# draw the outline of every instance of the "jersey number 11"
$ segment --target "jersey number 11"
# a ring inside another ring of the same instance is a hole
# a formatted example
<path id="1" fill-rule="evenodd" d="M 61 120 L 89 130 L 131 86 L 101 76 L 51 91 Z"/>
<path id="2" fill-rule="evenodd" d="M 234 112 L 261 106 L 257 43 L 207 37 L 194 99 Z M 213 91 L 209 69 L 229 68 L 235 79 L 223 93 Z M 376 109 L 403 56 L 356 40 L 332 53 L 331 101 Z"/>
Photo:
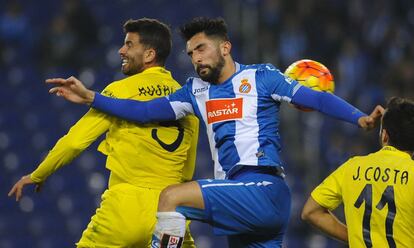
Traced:
<path id="1" fill-rule="evenodd" d="M 395 248 L 396 246 L 393 236 L 393 224 L 396 213 L 396 207 L 394 197 L 394 187 L 389 185 L 384 191 L 379 202 L 376 206 L 376 209 L 381 210 L 388 204 L 388 211 L 385 223 L 386 235 L 387 241 L 390 248 Z M 354 204 L 355 208 L 360 208 L 363 202 L 365 201 L 365 208 L 363 220 L 363 236 L 365 244 L 368 248 L 372 247 L 372 243 L 370 233 L 370 224 L 372 209 L 372 184 L 366 184 L 364 188 Z"/>

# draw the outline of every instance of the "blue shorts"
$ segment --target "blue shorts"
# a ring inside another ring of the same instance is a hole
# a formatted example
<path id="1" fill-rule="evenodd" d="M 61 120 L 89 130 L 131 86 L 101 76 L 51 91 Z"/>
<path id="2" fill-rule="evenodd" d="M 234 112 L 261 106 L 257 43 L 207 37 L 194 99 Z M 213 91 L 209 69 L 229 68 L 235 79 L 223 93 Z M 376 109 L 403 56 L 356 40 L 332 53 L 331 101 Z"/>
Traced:
<path id="1" fill-rule="evenodd" d="M 290 191 L 283 178 L 279 176 L 268 174 L 255 170 L 249 170 L 235 176 L 234 178 L 226 180 L 198 180 L 203 196 L 205 206 L 205 210 L 196 209 L 187 207 L 178 207 L 177 211 L 181 213 L 189 219 L 197 220 L 206 222 L 212 225 L 216 235 L 229 235 L 229 243 L 230 247 L 281 247 L 282 243 L 283 235 L 286 229 L 290 213 L 291 198 Z"/>

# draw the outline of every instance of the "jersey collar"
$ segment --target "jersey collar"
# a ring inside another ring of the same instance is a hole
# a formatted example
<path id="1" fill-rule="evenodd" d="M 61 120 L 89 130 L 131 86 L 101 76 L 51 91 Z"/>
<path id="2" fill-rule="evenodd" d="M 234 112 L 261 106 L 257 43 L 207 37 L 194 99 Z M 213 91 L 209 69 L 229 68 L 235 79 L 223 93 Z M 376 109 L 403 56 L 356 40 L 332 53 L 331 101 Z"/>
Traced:
<path id="1" fill-rule="evenodd" d="M 141 74 L 155 72 L 155 71 L 163 73 L 171 74 L 170 71 L 166 70 L 164 67 L 160 66 L 152 66 L 154 67 L 150 67 L 141 72 Z"/>
<path id="2" fill-rule="evenodd" d="M 392 146 L 386 145 L 388 146 L 384 146 L 381 150 L 382 151 L 387 151 L 396 153 L 397 155 L 403 157 L 411 158 L 413 157 L 409 154 L 405 152 L 399 150 Z"/>
<path id="3" fill-rule="evenodd" d="M 241 68 L 240 64 L 236 62 L 234 62 L 236 70 L 235 69 L 235 73 L 239 72 Z"/>

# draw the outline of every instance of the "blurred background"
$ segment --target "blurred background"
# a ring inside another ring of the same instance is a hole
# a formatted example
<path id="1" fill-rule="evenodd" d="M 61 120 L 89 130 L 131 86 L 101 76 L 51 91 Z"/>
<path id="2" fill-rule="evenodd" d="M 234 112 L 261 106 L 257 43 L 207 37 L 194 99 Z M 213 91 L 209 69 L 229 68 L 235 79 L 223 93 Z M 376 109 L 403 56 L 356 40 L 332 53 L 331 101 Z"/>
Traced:
<path id="1" fill-rule="evenodd" d="M 33 193 L 32 188 L 26 190 L 24 198 L 18 203 L 7 197 L 7 192 L 20 177 L 32 171 L 58 139 L 87 111 L 86 107 L 74 105 L 48 94 L 48 87 L 43 83 L 45 78 L 77 76 L 93 89 L 99 91 L 109 83 L 124 76 L 120 72 L 121 61 L 117 52 L 124 39 L 122 25 L 129 18 L 152 17 L 170 24 L 174 32 L 173 51 L 166 66 L 180 83 L 195 73 L 184 50 L 185 44 L 175 31 L 180 25 L 196 16 L 224 17 L 228 24 L 233 45 L 233 58 L 240 63 L 272 63 L 283 71 L 290 63 L 303 58 L 314 59 L 326 65 L 335 76 L 336 94 L 368 113 L 378 104 L 384 104 L 389 97 L 396 95 L 414 99 L 414 2 L 410 0 L 345 1 L 337 0 L 184 0 L 169 1 L 165 0 L 138 1 L 128 0 L 109 1 L 91 0 L 65 0 L 21 1 L 1 0 L 0 5 L 0 248 L 34 247 L 39 248 L 73 247 L 100 202 L 100 195 L 106 187 L 108 174 L 104 166 L 104 156 L 95 151 L 98 141 L 71 163 L 50 177 L 39 194 Z M 281 133 L 284 147 L 283 154 L 293 198 L 293 205 L 289 228 L 285 241 L 285 247 L 335 248 L 344 246 L 336 241 L 325 237 L 300 220 L 300 211 L 312 188 L 350 156 L 365 154 L 379 149 L 377 131 L 365 132 L 351 125 L 327 118 L 318 113 L 302 112 L 285 105 L 282 109 Z M 199 248 L 227 247 L 225 238 L 213 236 L 211 228 L 207 224 L 193 223 L 192 230 Z M 212 177 L 212 164 L 206 139 L 202 130 L 198 150 L 196 178 Z"/>

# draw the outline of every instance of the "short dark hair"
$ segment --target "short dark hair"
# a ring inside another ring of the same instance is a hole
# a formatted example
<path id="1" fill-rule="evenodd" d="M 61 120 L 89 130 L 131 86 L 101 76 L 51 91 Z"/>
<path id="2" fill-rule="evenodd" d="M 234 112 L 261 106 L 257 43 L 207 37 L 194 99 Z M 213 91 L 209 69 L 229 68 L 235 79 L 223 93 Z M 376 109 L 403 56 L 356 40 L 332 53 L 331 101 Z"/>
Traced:
<path id="1" fill-rule="evenodd" d="M 171 32 L 170 28 L 165 24 L 155 19 L 146 18 L 136 19 L 138 20 L 128 19 L 123 26 L 125 33 L 131 32 L 138 33 L 140 37 L 140 42 L 147 47 L 152 48 L 156 51 L 156 62 L 161 65 L 164 65 L 166 60 L 170 53 L 172 45 Z"/>
<path id="2" fill-rule="evenodd" d="M 227 32 L 227 26 L 223 18 L 213 18 L 201 17 L 197 17 L 188 23 L 184 24 L 180 29 L 181 34 L 183 38 L 187 41 L 191 39 L 195 35 L 199 33 L 204 32 L 208 36 L 212 37 L 216 37 L 224 41 L 230 41 Z"/>
<path id="3" fill-rule="evenodd" d="M 393 97 L 388 101 L 386 110 L 382 119 L 382 128 L 386 130 L 388 134 L 389 138 L 389 144 L 400 150 L 405 151 L 414 151 L 414 102 L 410 100 L 398 97 Z"/>

